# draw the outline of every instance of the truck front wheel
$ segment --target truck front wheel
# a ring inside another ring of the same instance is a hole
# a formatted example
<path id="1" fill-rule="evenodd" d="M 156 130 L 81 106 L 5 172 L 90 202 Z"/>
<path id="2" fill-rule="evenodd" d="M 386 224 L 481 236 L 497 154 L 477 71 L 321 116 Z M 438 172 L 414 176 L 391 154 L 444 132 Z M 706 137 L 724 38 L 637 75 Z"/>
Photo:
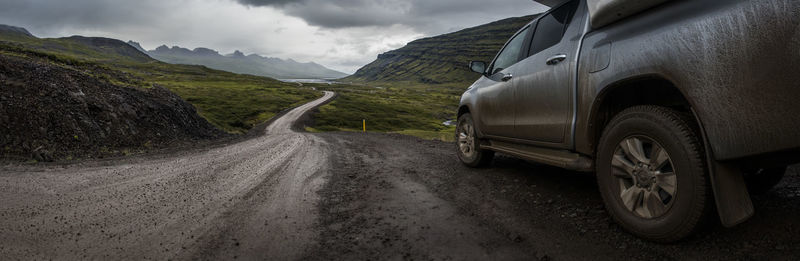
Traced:
<path id="1" fill-rule="evenodd" d="M 693 233 L 710 215 L 712 195 L 707 177 L 702 144 L 691 122 L 679 112 L 668 108 L 656 106 L 635 106 L 617 114 L 606 127 L 599 143 L 596 160 L 598 185 L 608 212 L 616 222 L 629 232 L 650 240 L 662 242 L 673 242 L 684 238 Z"/>
<path id="2" fill-rule="evenodd" d="M 480 148 L 480 144 L 473 120 L 470 113 L 466 113 L 461 115 L 458 119 L 456 131 L 456 144 L 458 156 L 462 163 L 470 167 L 481 167 L 488 166 L 493 158 L 494 154 L 494 151 L 486 150 Z"/>

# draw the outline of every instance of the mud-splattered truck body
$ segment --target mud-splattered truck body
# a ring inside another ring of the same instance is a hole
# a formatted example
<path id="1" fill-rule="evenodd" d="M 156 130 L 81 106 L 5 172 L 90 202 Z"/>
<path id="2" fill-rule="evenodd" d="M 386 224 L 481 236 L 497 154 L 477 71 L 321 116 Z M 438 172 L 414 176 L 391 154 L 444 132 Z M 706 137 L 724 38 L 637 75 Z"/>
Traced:
<path id="1" fill-rule="evenodd" d="M 651 4 L 625 7 L 624 1 L 594 0 L 567 1 L 546 1 L 554 8 L 538 17 L 512 37 L 491 63 L 472 62 L 469 67 L 483 75 L 462 95 L 457 133 L 459 157 L 469 166 L 485 165 L 496 151 L 555 166 L 597 173 L 601 192 L 611 215 L 628 230 L 638 235 L 658 241 L 673 241 L 687 236 L 700 225 L 710 209 L 717 209 L 723 225 L 734 226 L 754 214 L 748 194 L 770 187 L 779 181 L 787 166 L 800 161 L 800 0 L 741 0 L 643 1 Z"/>

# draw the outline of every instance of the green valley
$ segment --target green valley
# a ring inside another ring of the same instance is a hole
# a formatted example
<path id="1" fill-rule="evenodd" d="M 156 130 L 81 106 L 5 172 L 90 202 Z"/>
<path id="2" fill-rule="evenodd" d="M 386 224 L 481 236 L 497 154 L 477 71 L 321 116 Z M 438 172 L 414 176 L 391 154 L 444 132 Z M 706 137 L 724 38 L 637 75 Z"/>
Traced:
<path id="1" fill-rule="evenodd" d="M 402 48 L 379 55 L 376 60 L 360 69 L 353 75 L 340 80 L 349 84 L 317 85 L 318 89 L 331 90 L 339 94 L 338 98 L 330 104 L 321 107 L 314 115 L 314 125 L 309 129 L 320 131 L 334 131 L 338 130 L 361 131 L 362 118 L 367 120 L 367 131 L 391 132 L 411 135 L 426 139 L 433 139 L 450 141 L 454 139 L 455 126 L 445 126 L 444 122 L 454 120 L 461 93 L 480 76 L 468 70 L 467 65 L 470 60 L 490 61 L 509 37 L 525 24 L 533 20 L 535 16 L 526 16 L 506 19 L 448 34 L 413 41 Z"/>
<path id="2" fill-rule="evenodd" d="M 431 85 L 419 84 L 415 85 L 386 83 L 382 84 L 370 83 L 364 84 L 349 84 L 315 85 L 317 89 L 335 91 L 339 96 L 334 101 L 319 108 L 314 115 L 314 125 L 308 129 L 312 131 L 362 131 L 362 120 L 366 121 L 367 131 L 389 132 L 410 135 L 428 139 L 444 140 L 448 141 L 453 139 L 454 127 L 443 125 L 444 121 L 453 119 L 460 95 L 465 87 L 457 84 L 449 85 Z"/>
<path id="3" fill-rule="evenodd" d="M 22 30 L 12 30 L 5 26 L 5 30 L 0 30 L 0 55 L 36 58 L 42 61 L 66 68 L 78 69 L 87 75 L 115 85 L 137 88 L 151 88 L 155 86 L 163 86 L 174 92 L 196 107 L 200 115 L 219 128 L 231 133 L 243 133 L 257 124 L 265 121 L 283 110 L 314 99 L 322 95 L 317 91 L 265 77 L 237 74 L 212 69 L 202 66 L 169 64 L 155 60 L 125 43 L 114 39 L 73 36 L 74 37 L 39 39 Z"/>

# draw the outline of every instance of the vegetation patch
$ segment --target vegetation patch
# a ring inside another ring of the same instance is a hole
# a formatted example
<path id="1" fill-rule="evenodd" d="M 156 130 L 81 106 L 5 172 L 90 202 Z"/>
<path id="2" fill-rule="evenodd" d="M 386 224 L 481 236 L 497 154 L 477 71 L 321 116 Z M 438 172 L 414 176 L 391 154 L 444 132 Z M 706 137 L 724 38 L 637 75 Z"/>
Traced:
<path id="1" fill-rule="evenodd" d="M 321 97 L 321 93 L 312 89 L 264 77 L 238 74 L 211 69 L 203 66 L 167 64 L 153 59 L 125 43 L 117 40 L 104 38 L 74 37 L 51 39 L 42 39 L 26 35 L 0 32 L 0 53 L 5 55 L 31 59 L 68 69 L 78 70 L 86 75 L 112 85 L 147 89 L 156 86 L 163 86 L 174 92 L 197 108 L 199 114 L 217 127 L 230 133 L 243 133 L 259 123 L 267 120 L 282 111 L 292 107 Z"/>
<path id="2" fill-rule="evenodd" d="M 420 138 L 451 141 L 454 139 L 455 126 L 445 126 L 444 121 L 455 121 L 460 96 L 469 85 L 480 76 L 466 68 L 469 61 L 490 61 L 508 39 L 520 28 L 534 19 L 534 15 L 506 19 L 448 34 L 416 40 L 399 49 L 383 53 L 373 62 L 361 68 L 353 75 L 341 80 L 349 83 L 326 86 L 321 86 L 317 88 L 335 91 L 339 93 L 337 100 L 320 108 L 314 119 L 313 131 L 362 130 L 362 119 L 366 120 L 367 131 L 389 132 L 416 136 Z"/>
<path id="3" fill-rule="evenodd" d="M 454 119 L 461 93 L 466 89 L 466 85 L 460 84 L 430 85 L 422 84 L 412 85 L 393 83 L 370 83 L 368 84 L 348 84 L 314 85 L 317 89 L 333 91 L 339 93 L 337 99 L 330 103 L 320 107 L 314 117 L 314 124 L 307 129 L 313 131 L 363 131 L 363 122 L 366 122 L 366 130 L 370 132 L 385 132 L 411 135 L 426 139 L 452 141 L 455 129 L 451 126 L 444 125 L 445 121 Z"/>

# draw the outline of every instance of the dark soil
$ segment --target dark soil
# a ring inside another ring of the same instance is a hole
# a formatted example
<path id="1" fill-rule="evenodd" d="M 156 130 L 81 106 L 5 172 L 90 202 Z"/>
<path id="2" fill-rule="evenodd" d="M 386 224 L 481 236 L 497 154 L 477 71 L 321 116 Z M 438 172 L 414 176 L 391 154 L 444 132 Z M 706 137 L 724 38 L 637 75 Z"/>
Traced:
<path id="1" fill-rule="evenodd" d="M 126 85 L 127 76 L 113 75 L 119 73 L 96 66 L 80 65 L 70 66 L 53 64 L 47 61 L 0 54 L 0 136 L 0 160 L 26 160 L 47 161 L 120 156 L 144 151 L 218 139 L 227 135 L 199 116 L 193 106 L 163 87 L 144 88 Z"/>
<path id="2" fill-rule="evenodd" d="M 612 221 L 604 208 L 592 173 L 573 172 L 503 156 L 497 157 L 490 168 L 474 169 L 464 167 L 454 155 L 454 144 L 396 135 L 349 133 L 319 134 L 338 149 L 331 160 L 333 173 L 321 193 L 319 230 L 321 234 L 318 245 L 308 251 L 310 259 L 373 260 L 399 259 L 414 260 L 532 260 L 620 260 L 643 259 L 670 260 L 699 259 L 754 260 L 797 259 L 800 255 L 800 226 L 795 222 L 800 213 L 800 175 L 798 166 L 791 167 L 782 183 L 766 195 L 754 197 L 756 215 L 749 221 L 733 228 L 711 225 L 699 234 L 676 244 L 658 244 L 640 239 L 627 233 Z"/>

